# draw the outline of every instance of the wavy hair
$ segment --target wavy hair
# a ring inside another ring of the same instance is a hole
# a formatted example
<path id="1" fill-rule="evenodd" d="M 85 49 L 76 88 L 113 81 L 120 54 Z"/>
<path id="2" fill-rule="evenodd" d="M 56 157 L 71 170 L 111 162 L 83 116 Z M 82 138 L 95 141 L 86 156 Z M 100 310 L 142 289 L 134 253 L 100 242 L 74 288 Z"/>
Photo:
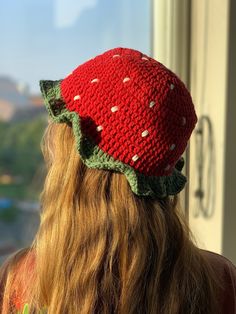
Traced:
<path id="1" fill-rule="evenodd" d="M 29 304 L 32 313 L 37 313 L 40 309 L 47 308 L 48 313 L 57 314 L 66 313 L 95 314 L 99 313 L 108 314 L 178 314 L 217 314 L 217 304 L 215 276 L 201 250 L 196 247 L 190 237 L 190 233 L 179 209 L 177 196 L 166 198 L 162 200 L 136 196 L 132 191 L 124 175 L 114 171 L 90 169 L 83 164 L 77 151 L 71 125 L 50 123 L 43 138 L 42 147 L 48 170 L 44 188 L 41 197 L 41 223 L 31 248 L 20 253 L 9 262 L 2 309 L 10 307 L 10 296 L 13 282 L 24 287 L 25 302 Z M 23 263 L 26 269 L 13 276 L 15 266 L 33 252 L 35 256 L 34 272 L 27 272 L 28 262 Z M 26 272 L 23 285 L 23 276 Z"/>

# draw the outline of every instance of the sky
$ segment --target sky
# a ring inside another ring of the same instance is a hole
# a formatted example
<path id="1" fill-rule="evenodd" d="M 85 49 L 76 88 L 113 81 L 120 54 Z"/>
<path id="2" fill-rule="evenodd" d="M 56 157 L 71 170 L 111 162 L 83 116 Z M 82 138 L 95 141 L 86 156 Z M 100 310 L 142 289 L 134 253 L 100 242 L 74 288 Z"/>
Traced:
<path id="1" fill-rule="evenodd" d="M 38 80 L 43 79 L 59 79 L 63 78 L 81 63 L 94 56 L 108 49 L 120 46 L 137 49 L 146 54 L 150 54 L 151 23 L 150 0 L 0 0 L 0 76 L 10 77 L 23 86 L 28 85 L 32 93 L 39 93 Z"/>

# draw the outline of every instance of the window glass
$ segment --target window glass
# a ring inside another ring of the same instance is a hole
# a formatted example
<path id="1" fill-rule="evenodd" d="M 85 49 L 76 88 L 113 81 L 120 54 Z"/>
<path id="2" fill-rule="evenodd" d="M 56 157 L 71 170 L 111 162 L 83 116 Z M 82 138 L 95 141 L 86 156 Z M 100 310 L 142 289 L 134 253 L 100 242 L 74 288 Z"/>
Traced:
<path id="1" fill-rule="evenodd" d="M 40 147 L 40 140 L 47 122 L 47 117 L 39 91 L 38 80 L 43 79 L 59 79 L 63 78 L 82 62 L 108 49 L 120 46 L 134 48 L 150 55 L 151 23 L 150 0 L 33 0 L 0 0 L 0 41 L 1 45 L 0 54 L 0 263 L 9 254 L 19 248 L 29 245 L 33 238 L 39 224 L 39 194 L 42 188 L 45 172 Z"/>

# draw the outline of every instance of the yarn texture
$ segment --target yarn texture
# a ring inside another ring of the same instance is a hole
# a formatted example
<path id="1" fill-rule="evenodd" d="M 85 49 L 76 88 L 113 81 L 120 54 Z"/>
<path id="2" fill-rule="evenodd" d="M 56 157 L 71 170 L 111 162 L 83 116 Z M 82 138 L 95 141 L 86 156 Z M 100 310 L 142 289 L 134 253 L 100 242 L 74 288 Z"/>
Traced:
<path id="1" fill-rule="evenodd" d="M 40 85 L 47 109 L 54 122 L 59 123 L 71 122 L 76 140 L 77 148 L 82 160 L 90 168 L 107 169 L 124 173 L 134 193 L 141 196 L 149 196 L 161 198 L 179 193 L 183 189 L 186 182 L 186 177 L 175 166 L 185 149 L 188 141 L 197 121 L 196 115 L 190 94 L 181 80 L 172 72 L 160 63 L 136 50 L 125 48 L 114 48 L 90 60 L 79 66 L 64 79 L 56 81 L 40 80 Z"/>

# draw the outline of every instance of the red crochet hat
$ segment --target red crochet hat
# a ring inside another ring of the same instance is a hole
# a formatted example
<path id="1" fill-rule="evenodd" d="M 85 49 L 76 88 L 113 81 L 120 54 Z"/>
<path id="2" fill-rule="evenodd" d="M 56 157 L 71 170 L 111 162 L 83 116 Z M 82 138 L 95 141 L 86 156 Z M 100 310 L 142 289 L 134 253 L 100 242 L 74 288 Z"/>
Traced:
<path id="1" fill-rule="evenodd" d="M 172 72 L 156 60 L 136 50 L 125 48 L 116 48 L 103 53 L 79 66 L 63 80 L 55 81 L 40 81 L 40 86 L 50 115 L 56 123 L 71 121 L 77 143 L 77 148 L 83 162 L 89 167 L 94 168 L 115 170 L 125 174 L 134 193 L 138 195 L 152 196 L 161 198 L 178 193 L 185 185 L 186 179 L 175 166 L 186 147 L 187 143 L 196 123 L 197 119 L 191 97 L 183 82 Z"/>

